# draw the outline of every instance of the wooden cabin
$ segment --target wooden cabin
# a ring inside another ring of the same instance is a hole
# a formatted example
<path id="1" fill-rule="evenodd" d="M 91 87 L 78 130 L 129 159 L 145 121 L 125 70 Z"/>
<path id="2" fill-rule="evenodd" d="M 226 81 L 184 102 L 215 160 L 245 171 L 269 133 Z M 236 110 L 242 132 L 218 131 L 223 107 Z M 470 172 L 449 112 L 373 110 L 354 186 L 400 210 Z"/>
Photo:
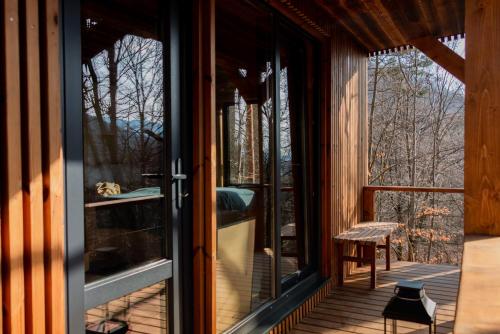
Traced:
<path id="1" fill-rule="evenodd" d="M 380 306 L 407 263 L 394 264 L 393 271 L 381 274 L 385 287 L 371 299 L 368 290 L 338 296 L 339 269 L 331 239 L 362 221 L 373 220 L 373 197 L 380 191 L 464 191 L 466 239 L 462 270 L 420 265 L 411 270 L 444 290 L 437 297 L 449 302 L 438 325 L 441 333 L 499 333 L 500 167 L 500 1 L 490 0 L 207 0 L 177 1 L 143 0 L 2 0 L 0 7 L 0 93 L 1 303 L 0 326 L 2 333 L 270 333 L 381 333 Z M 464 189 L 379 188 L 367 187 L 367 61 L 369 56 L 414 46 L 466 84 Z M 439 40 L 467 37 L 465 60 L 443 45 Z M 367 272 L 345 265 L 346 283 L 358 284 Z M 365 316 L 373 326 L 361 332 L 356 326 Z M 321 318 L 309 316 L 322 307 Z M 336 308 L 337 299 L 349 308 Z"/>

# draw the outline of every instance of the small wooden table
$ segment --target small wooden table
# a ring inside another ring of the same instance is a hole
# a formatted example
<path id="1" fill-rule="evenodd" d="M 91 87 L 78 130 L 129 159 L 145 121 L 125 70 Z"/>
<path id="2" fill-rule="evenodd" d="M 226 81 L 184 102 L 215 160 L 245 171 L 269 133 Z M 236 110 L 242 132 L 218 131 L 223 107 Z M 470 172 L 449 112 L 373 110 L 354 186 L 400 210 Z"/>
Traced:
<path id="1" fill-rule="evenodd" d="M 376 284 L 376 248 L 384 248 L 386 251 L 386 270 L 390 271 L 390 236 L 393 231 L 397 229 L 398 224 L 390 222 L 363 222 L 358 224 L 346 231 L 332 238 L 336 244 L 336 250 L 338 274 L 338 284 L 342 287 L 344 278 L 343 272 L 344 262 L 355 262 L 360 266 L 365 263 L 370 264 L 371 268 L 371 288 L 375 290 Z M 356 256 L 348 256 L 344 255 L 344 244 L 353 242 L 356 246 Z"/>

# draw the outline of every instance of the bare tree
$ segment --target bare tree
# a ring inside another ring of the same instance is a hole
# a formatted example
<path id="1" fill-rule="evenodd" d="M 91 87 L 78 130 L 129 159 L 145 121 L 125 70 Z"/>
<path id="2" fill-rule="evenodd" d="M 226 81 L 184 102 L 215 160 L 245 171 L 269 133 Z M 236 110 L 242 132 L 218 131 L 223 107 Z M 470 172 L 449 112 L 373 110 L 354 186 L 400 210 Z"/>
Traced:
<path id="1" fill-rule="evenodd" d="M 370 101 L 369 110 L 369 172 L 371 184 L 443 187 L 461 187 L 463 183 L 463 114 L 464 92 L 463 85 L 417 50 L 410 50 L 402 52 L 372 57 L 369 64 L 370 79 L 369 86 Z M 458 195 L 406 193 L 389 193 L 378 195 L 377 202 L 379 218 L 399 221 L 401 225 L 400 233 L 393 246 L 398 258 L 413 261 L 438 262 L 449 262 L 456 263 L 460 258 L 463 233 L 462 198 Z M 463 49 L 463 44 L 456 42 L 449 46 L 456 49 Z"/>

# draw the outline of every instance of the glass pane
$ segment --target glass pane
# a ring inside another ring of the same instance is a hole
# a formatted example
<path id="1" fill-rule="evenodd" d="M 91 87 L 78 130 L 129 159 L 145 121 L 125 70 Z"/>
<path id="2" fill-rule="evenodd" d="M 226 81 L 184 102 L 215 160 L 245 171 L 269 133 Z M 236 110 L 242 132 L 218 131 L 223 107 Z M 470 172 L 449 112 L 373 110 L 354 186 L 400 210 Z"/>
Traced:
<path id="1" fill-rule="evenodd" d="M 272 67 L 272 19 L 269 13 L 247 2 L 240 1 L 218 0 L 216 10 L 216 56 L 217 160 L 217 324 L 217 333 L 230 328 L 272 297 L 272 262 L 273 250 L 272 235 L 272 131 L 273 104 L 272 97 L 273 78 Z"/>
<path id="2" fill-rule="evenodd" d="M 305 216 L 306 200 L 304 183 L 307 178 L 305 171 L 305 153 L 303 147 L 304 135 L 305 91 L 305 79 L 306 57 L 304 44 L 298 35 L 285 30 L 282 35 L 280 53 L 280 130 L 281 164 L 280 175 L 281 187 L 280 196 L 281 238 L 281 275 L 285 277 L 298 274 L 308 263 L 308 231 Z"/>
<path id="3" fill-rule="evenodd" d="M 112 1 L 84 0 L 81 7 L 83 116 L 84 132 L 84 186 L 85 208 L 85 270 L 87 283 L 103 277 L 165 257 L 164 166 L 166 140 L 168 136 L 164 128 L 164 98 L 163 81 L 165 48 L 160 37 L 158 28 L 162 20 L 159 1 L 149 0 L 142 1 L 140 7 L 131 1 Z"/>
<path id="4" fill-rule="evenodd" d="M 158 283 L 89 310 L 85 313 L 85 320 L 86 334 L 99 334 L 110 333 L 123 334 L 127 333 L 168 334 L 168 282 Z"/>

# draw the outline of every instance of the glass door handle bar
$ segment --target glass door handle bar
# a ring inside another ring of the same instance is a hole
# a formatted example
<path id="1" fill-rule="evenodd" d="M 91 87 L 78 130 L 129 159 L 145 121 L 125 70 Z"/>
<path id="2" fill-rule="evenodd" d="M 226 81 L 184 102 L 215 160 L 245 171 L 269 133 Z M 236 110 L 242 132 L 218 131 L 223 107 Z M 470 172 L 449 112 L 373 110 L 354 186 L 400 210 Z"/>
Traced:
<path id="1" fill-rule="evenodd" d="M 182 159 L 178 158 L 175 162 L 175 172 L 172 176 L 172 182 L 175 182 L 175 191 L 176 205 L 178 209 L 182 209 L 183 199 L 188 195 L 183 193 L 183 181 L 187 179 L 187 175 L 183 173 L 182 163 Z"/>

